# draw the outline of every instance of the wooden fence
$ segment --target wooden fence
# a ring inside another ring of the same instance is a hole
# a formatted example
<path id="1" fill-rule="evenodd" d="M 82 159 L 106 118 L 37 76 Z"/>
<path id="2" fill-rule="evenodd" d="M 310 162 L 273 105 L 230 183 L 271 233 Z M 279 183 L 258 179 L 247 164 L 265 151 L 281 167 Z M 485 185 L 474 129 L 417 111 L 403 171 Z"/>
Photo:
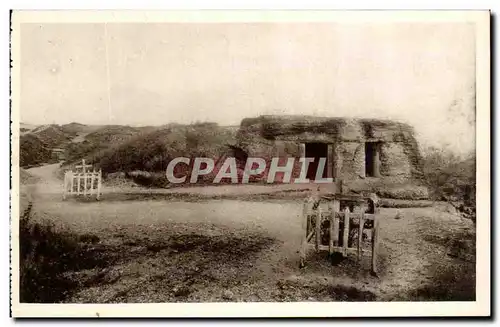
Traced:
<path id="1" fill-rule="evenodd" d="M 66 199 L 67 196 L 75 195 L 80 196 L 91 196 L 95 195 L 97 200 L 99 200 L 101 194 L 102 176 L 101 171 L 78 172 L 66 171 L 64 179 L 64 184 L 63 199 Z"/>
<path id="2" fill-rule="evenodd" d="M 302 243 L 300 253 L 300 266 L 304 267 L 308 248 L 313 246 L 317 252 L 324 250 L 329 252 L 331 256 L 335 251 L 343 256 L 356 255 L 359 263 L 364 253 L 371 251 L 371 270 L 375 275 L 377 272 L 377 260 L 379 236 L 379 219 L 377 218 L 378 210 L 376 203 L 371 197 L 358 196 L 341 194 L 330 195 L 332 196 L 309 197 L 304 204 L 303 211 L 303 224 Z M 365 230 L 371 230 L 371 249 L 363 249 L 363 235 Z M 358 212 L 352 212 L 353 208 L 358 206 Z M 327 205 L 327 209 L 321 206 L 322 203 Z M 328 240 L 327 245 L 324 244 L 324 239 Z M 328 226 L 326 231 L 322 226 Z M 353 235 L 356 236 L 353 240 Z"/>

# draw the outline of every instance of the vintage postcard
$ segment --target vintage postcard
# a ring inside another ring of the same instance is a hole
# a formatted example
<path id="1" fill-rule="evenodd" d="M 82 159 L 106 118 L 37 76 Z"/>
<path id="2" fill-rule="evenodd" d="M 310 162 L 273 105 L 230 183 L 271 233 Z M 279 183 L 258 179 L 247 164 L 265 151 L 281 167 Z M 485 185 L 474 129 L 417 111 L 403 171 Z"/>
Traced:
<path id="1" fill-rule="evenodd" d="M 396 316 L 490 316 L 490 11 L 479 11 L 13 11 L 11 19 L 11 145 L 12 188 L 11 207 L 11 308 L 13 317 L 355 317 Z"/>

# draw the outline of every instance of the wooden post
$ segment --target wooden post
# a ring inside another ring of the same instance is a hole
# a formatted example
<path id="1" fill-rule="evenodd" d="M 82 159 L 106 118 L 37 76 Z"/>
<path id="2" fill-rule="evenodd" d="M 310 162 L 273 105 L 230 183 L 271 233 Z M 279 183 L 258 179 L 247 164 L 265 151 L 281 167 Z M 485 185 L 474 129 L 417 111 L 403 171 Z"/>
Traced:
<path id="1" fill-rule="evenodd" d="M 307 198 L 303 205 L 302 222 L 302 234 L 300 252 L 300 268 L 304 267 L 305 265 L 306 256 L 307 248 L 307 242 L 308 242 L 307 238 L 308 234 L 309 218 L 310 210 L 309 212 L 310 202 L 310 198 Z"/>
<path id="2" fill-rule="evenodd" d="M 96 199 L 99 200 L 100 198 L 101 190 L 102 176 L 102 172 L 100 168 L 98 176 L 97 194 Z"/>
<path id="3" fill-rule="evenodd" d="M 88 174 L 86 173 L 82 174 L 84 175 L 84 193 L 83 193 L 85 197 L 87 194 L 87 186 Z"/>
<path id="4" fill-rule="evenodd" d="M 78 174 L 77 177 L 77 193 L 75 194 L 79 195 L 80 194 L 81 186 L 81 181 L 80 174 Z"/>
<path id="5" fill-rule="evenodd" d="M 94 181 L 96 178 L 97 177 L 95 171 L 93 171 L 91 176 L 90 187 L 90 195 L 91 197 L 94 192 Z"/>
<path id="6" fill-rule="evenodd" d="M 321 244 L 321 221 L 322 211 L 320 205 L 318 204 L 316 219 L 316 227 L 315 225 L 316 233 L 316 242 L 315 246 L 316 248 L 316 252 L 319 252 L 319 248 Z"/>
<path id="7" fill-rule="evenodd" d="M 328 203 L 330 217 L 329 222 L 329 251 L 330 257 L 333 253 L 333 249 L 334 243 L 333 245 L 334 233 L 334 221 L 335 213 L 331 202 Z"/>
<path id="8" fill-rule="evenodd" d="M 82 159 L 82 165 L 76 165 L 75 168 L 76 169 L 82 168 L 82 171 L 85 175 L 86 171 L 86 168 L 89 168 L 93 166 L 91 165 L 86 165 L 85 163 L 85 159 Z"/>
<path id="9" fill-rule="evenodd" d="M 348 208 L 345 208 L 344 213 L 344 221 L 343 238 L 342 251 L 344 256 L 347 256 L 347 252 L 349 235 L 350 213 Z"/>
<path id="10" fill-rule="evenodd" d="M 333 246 L 338 246 L 339 244 L 339 223 L 338 215 L 336 214 L 340 213 L 340 201 L 334 198 L 333 203 L 332 213 L 333 221 Z"/>
<path id="11" fill-rule="evenodd" d="M 70 180 L 70 191 L 69 193 L 70 195 L 73 194 L 74 186 L 74 175 L 71 171 Z"/>
<path id="12" fill-rule="evenodd" d="M 333 208 L 332 209 L 336 212 L 340 212 L 340 201 L 338 199 L 334 199 L 332 205 Z"/>
<path id="13" fill-rule="evenodd" d="M 364 213 L 361 213 L 359 221 L 358 236 L 358 240 L 357 257 L 358 263 L 361 262 L 362 252 L 362 240 L 363 236 L 364 218 Z"/>

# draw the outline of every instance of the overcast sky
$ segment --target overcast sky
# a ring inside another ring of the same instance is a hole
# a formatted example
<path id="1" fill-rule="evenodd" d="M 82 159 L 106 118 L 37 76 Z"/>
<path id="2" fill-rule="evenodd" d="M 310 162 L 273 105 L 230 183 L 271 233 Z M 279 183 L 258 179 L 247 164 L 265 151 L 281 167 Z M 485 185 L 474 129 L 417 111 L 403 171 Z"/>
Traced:
<path id="1" fill-rule="evenodd" d="M 405 121 L 414 125 L 422 142 L 450 145 L 467 151 L 474 147 L 474 130 L 469 121 L 474 118 L 475 42 L 473 25 L 456 23 L 426 24 L 365 24 L 301 23 L 279 24 L 260 23 L 250 24 L 181 24 L 177 23 L 149 24 L 130 23 L 102 24 L 75 24 L 23 24 L 21 30 L 21 121 L 28 123 L 60 123 L 77 122 L 95 124 L 160 125 L 171 122 L 213 121 L 226 125 L 238 125 L 242 118 L 266 114 L 311 114 L 325 116 L 349 116 L 391 118 Z"/>

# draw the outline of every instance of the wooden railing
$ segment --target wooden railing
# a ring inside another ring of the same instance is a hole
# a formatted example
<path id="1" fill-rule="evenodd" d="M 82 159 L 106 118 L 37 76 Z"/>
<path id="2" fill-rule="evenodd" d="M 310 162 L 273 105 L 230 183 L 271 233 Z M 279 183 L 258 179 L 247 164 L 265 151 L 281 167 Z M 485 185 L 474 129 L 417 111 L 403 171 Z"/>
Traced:
<path id="1" fill-rule="evenodd" d="M 375 275 L 377 272 L 377 261 L 379 237 L 379 225 L 378 210 L 376 202 L 372 197 L 366 196 L 339 194 L 333 194 L 333 195 L 310 197 L 306 199 L 303 209 L 303 225 L 302 242 L 300 252 L 300 267 L 305 266 L 307 252 L 310 247 L 314 247 L 316 252 L 323 251 L 329 251 L 330 256 L 334 253 L 339 253 L 343 256 L 356 255 L 359 263 L 365 252 L 371 252 L 371 270 Z M 366 229 L 371 230 L 371 249 L 363 249 L 363 234 Z M 326 219 L 328 222 L 328 230 L 322 230 L 322 225 Z M 357 239 L 353 241 L 352 236 L 353 232 L 357 232 Z M 325 238 L 328 239 L 328 246 L 321 243 Z M 352 213 L 349 207 L 360 209 Z M 327 204 L 326 210 L 321 206 L 322 202 Z M 344 207 L 342 211 L 340 207 Z"/>
<path id="2" fill-rule="evenodd" d="M 64 183 L 63 200 L 69 195 L 86 196 L 91 196 L 95 195 L 97 200 L 99 200 L 101 194 L 102 176 L 101 171 L 94 171 L 75 173 L 72 171 L 67 171 L 65 174 Z"/>

